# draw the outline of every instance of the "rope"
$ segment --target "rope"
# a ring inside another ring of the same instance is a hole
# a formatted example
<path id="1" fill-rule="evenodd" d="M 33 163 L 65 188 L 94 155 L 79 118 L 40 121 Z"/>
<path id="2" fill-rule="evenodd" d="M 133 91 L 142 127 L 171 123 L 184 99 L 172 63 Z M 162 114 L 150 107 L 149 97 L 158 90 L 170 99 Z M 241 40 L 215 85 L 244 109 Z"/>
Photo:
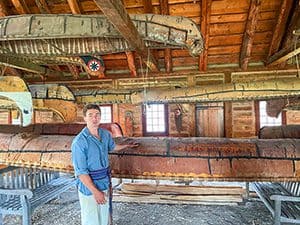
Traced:
<path id="1" fill-rule="evenodd" d="M 145 71 L 145 74 L 144 71 L 142 60 L 142 59 L 141 55 L 139 58 L 141 70 L 142 75 L 143 79 L 143 84 L 144 82 L 143 89 L 143 93 L 144 101 L 147 102 L 147 85 L 145 84 L 149 83 L 145 81 L 148 79 L 149 68 L 148 65 L 150 61 L 150 50 L 148 47 L 147 52 L 147 60 L 146 64 L 147 64 Z M 143 104 L 143 113 L 147 112 L 146 111 L 146 104 Z"/>

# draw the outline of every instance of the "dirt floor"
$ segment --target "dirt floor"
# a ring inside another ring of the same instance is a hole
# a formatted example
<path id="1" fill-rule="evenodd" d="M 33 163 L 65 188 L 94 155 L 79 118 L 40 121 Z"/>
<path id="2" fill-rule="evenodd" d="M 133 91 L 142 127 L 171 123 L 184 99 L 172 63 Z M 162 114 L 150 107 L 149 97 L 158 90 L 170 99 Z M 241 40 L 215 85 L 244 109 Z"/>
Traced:
<path id="1" fill-rule="evenodd" d="M 114 202 L 113 207 L 113 211 L 114 225 L 169 225 L 272 225 L 272 220 L 271 215 L 264 205 L 257 198 L 253 198 L 245 202 L 238 205 L 202 205 L 168 204 L 146 204 L 128 203 Z M 33 225 L 65 225 L 67 224 L 80 225 L 80 208 L 76 191 L 75 188 L 63 194 L 60 199 L 56 199 L 42 206 L 35 210 L 32 217 Z M 21 225 L 21 219 L 17 216 L 6 216 L 4 219 L 4 225 Z"/>

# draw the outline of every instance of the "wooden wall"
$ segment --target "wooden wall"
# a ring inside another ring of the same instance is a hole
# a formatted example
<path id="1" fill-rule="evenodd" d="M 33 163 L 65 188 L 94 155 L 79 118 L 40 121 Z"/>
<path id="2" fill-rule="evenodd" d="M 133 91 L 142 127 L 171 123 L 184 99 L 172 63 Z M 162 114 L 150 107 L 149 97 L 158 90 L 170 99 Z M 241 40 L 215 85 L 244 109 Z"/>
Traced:
<path id="1" fill-rule="evenodd" d="M 202 121 L 208 122 L 212 129 L 216 131 L 216 138 L 220 132 L 217 131 L 217 127 L 213 125 L 216 121 L 222 121 L 224 126 L 223 137 L 242 138 L 249 138 L 256 137 L 257 130 L 256 125 L 256 116 L 255 101 L 246 101 L 244 102 L 236 102 L 224 103 L 223 111 L 224 115 L 220 118 L 220 112 L 216 112 L 216 106 L 220 107 L 220 104 L 215 104 L 211 105 L 213 110 L 211 110 L 212 119 L 209 121 L 210 114 L 206 112 L 205 118 L 198 118 L 198 121 L 196 115 L 198 106 L 194 104 L 169 104 L 168 108 L 169 120 L 169 136 L 180 136 L 185 137 L 202 136 L 197 134 L 197 128 Z M 113 115 L 114 122 L 118 122 L 121 126 L 126 136 L 136 136 L 134 137 L 142 136 L 142 107 L 139 105 L 122 104 L 114 106 L 114 117 Z M 286 111 L 286 124 L 300 124 L 300 111 Z M 179 132 L 175 121 L 175 109 L 182 108 L 182 128 Z M 126 128 L 126 119 L 128 116 L 128 112 L 132 118 L 132 128 Z M 210 104 L 203 104 L 206 108 Z"/>
<path id="2" fill-rule="evenodd" d="M 256 116 L 255 101 L 247 101 L 245 102 L 236 102 L 224 103 L 223 111 L 224 115 L 222 119 L 215 117 L 213 121 L 205 120 L 213 127 L 213 123 L 216 121 L 223 121 L 224 129 L 224 137 L 235 138 L 251 138 L 256 137 L 257 130 L 256 125 Z M 168 106 L 169 120 L 169 136 L 175 136 L 190 137 L 197 136 L 197 128 L 200 123 L 196 115 L 197 112 L 195 104 L 171 104 Z M 121 126 L 126 136 L 136 136 L 134 137 L 142 136 L 142 107 L 138 105 L 121 104 L 114 107 L 114 122 L 118 122 Z M 286 111 L 286 124 L 300 124 L 300 111 Z M 182 117 L 182 128 L 179 132 L 176 126 L 175 119 L 175 111 L 178 107 L 182 109 L 183 116 Z M 126 116 L 130 112 L 132 119 L 132 128 L 126 128 Z M 219 115 L 212 110 L 213 115 Z M 201 118 L 200 121 L 202 121 L 206 118 Z M 210 116 L 206 114 L 207 118 Z"/>
<path id="3" fill-rule="evenodd" d="M 142 136 L 142 108 L 140 105 L 124 104 L 120 104 L 115 107 L 113 119 L 114 121 L 119 123 L 121 126 L 123 130 L 125 136 Z M 118 114 L 118 117 L 115 117 L 116 113 Z"/>
<path id="4" fill-rule="evenodd" d="M 216 102 L 217 103 L 207 103 L 197 104 L 196 109 L 196 136 L 203 137 L 224 137 L 224 105 L 221 101 L 220 103 Z"/>
<path id="5" fill-rule="evenodd" d="M 255 102 L 253 101 L 247 101 L 243 102 L 231 102 L 207 104 L 202 104 L 201 108 L 198 104 L 168 104 L 168 111 L 169 136 L 179 136 L 184 137 L 203 136 L 199 131 L 200 128 L 207 129 L 206 136 L 237 138 L 249 138 L 256 137 L 257 129 Z M 138 137 L 143 135 L 142 122 L 142 105 L 122 104 L 115 104 L 113 107 L 113 122 L 119 123 L 123 130 L 125 136 L 134 137 Z M 35 111 L 33 122 L 36 123 L 58 123 L 62 122 L 61 118 L 53 112 L 49 111 Z M 300 124 L 300 111 L 292 110 L 285 111 L 286 124 Z M 16 111 L 8 111 L 2 110 L 0 113 L 0 124 L 10 124 L 16 116 Z M 175 110 L 180 109 L 182 113 L 181 126 L 176 125 Z M 83 123 L 82 106 L 78 106 L 77 123 Z M 199 108 L 209 109 L 199 113 Z M 210 131 L 215 131 L 215 135 L 210 135 Z M 224 129 L 223 132 L 219 129 Z M 219 127 L 217 123 L 221 124 Z"/>
<path id="6" fill-rule="evenodd" d="M 195 105 L 193 104 L 170 104 L 169 107 L 169 136 L 184 136 L 188 137 L 191 136 L 195 136 L 196 129 L 195 112 Z M 178 110 L 176 109 L 181 109 L 182 117 L 181 129 L 179 129 L 178 125 L 176 126 L 175 110 Z"/>
<path id="7" fill-rule="evenodd" d="M 230 121 L 225 124 L 225 125 L 226 133 L 225 131 L 226 137 L 233 137 L 237 138 L 248 137 L 255 137 L 256 133 L 255 105 L 253 101 L 249 101 L 247 102 L 234 102 L 229 104 L 227 110 L 225 114 L 225 118 Z"/>
<path id="8" fill-rule="evenodd" d="M 168 107 L 169 136 L 195 136 L 195 104 L 171 104 Z M 120 104 L 113 107 L 114 112 L 113 117 L 114 122 L 118 122 L 121 126 L 125 136 L 131 136 L 138 137 L 143 135 L 142 122 L 142 106 L 140 105 L 124 104 Z M 175 119 L 175 109 L 180 108 L 182 112 L 182 128 L 178 131 L 176 126 Z"/>
<path id="9" fill-rule="evenodd" d="M 290 111 L 286 111 L 286 123 L 289 124 L 300 124 L 300 111 L 292 110 L 288 110 Z"/>

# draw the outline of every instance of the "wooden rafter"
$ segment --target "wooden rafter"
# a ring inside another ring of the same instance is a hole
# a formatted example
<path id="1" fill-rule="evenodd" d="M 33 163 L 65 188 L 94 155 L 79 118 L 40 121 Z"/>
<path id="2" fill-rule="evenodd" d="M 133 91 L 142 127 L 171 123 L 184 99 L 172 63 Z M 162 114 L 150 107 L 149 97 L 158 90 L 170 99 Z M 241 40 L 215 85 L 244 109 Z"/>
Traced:
<path id="1" fill-rule="evenodd" d="M 72 64 L 68 64 L 68 66 L 67 64 L 68 68 L 70 71 L 74 79 L 77 80 L 79 77 L 80 72 L 79 71 L 76 65 Z"/>
<path id="2" fill-rule="evenodd" d="M 136 66 L 134 53 L 132 52 L 125 52 L 127 60 L 128 67 L 130 71 L 131 76 L 133 77 L 137 77 L 137 71 Z M 144 13 L 152 13 L 153 11 L 152 0 L 143 0 L 144 9 Z"/>
<path id="3" fill-rule="evenodd" d="M 296 55 L 299 54 L 299 49 L 295 49 L 294 46 L 295 41 L 297 41 L 297 37 L 298 36 L 294 35 L 294 30 L 296 30 L 298 26 L 299 28 L 300 26 L 300 1 L 297 2 L 294 8 L 293 14 L 291 17 L 291 19 L 286 32 L 286 35 L 283 41 L 283 46 L 281 50 L 268 57 L 268 59 L 265 65 L 272 66 L 280 64 L 284 65 L 285 64 L 287 60 Z"/>
<path id="4" fill-rule="evenodd" d="M 290 11 L 292 7 L 293 1 L 287 0 L 283 0 L 282 3 L 281 8 L 275 28 L 273 33 L 273 37 L 271 42 L 268 55 L 269 57 L 274 54 L 278 51 L 283 37 L 285 32 L 286 23 L 289 16 Z"/>
<path id="5" fill-rule="evenodd" d="M 169 48 L 168 48 L 164 50 L 164 59 L 166 71 L 167 73 L 171 73 L 173 69 L 172 60 L 172 50 Z"/>
<path id="6" fill-rule="evenodd" d="M 153 14 L 153 9 L 152 0 L 143 0 L 144 9 L 144 13 L 147 14 Z M 157 54 L 158 52 L 158 50 L 153 50 L 155 49 L 151 50 L 150 49 L 150 54 L 151 54 L 155 57 L 153 58 L 158 58 Z"/>
<path id="7" fill-rule="evenodd" d="M 286 54 L 287 50 L 285 49 L 283 49 L 270 57 L 268 63 L 266 63 L 270 66 L 272 66 L 280 64 L 287 61 L 289 59 L 299 54 L 300 54 L 300 48 L 298 48 L 294 50 L 287 53 Z"/>
<path id="8" fill-rule="evenodd" d="M 212 0 L 202 0 L 201 2 L 200 0 L 201 8 L 201 32 L 203 36 L 205 41 L 204 44 L 204 49 L 202 53 L 200 54 L 199 59 L 199 70 L 201 71 L 205 71 L 207 70 L 208 58 L 208 52 L 209 32 L 210 18 L 211 12 L 211 8 Z"/>
<path id="9" fill-rule="evenodd" d="M 153 11 L 152 0 L 143 0 L 144 8 L 144 13 L 153 13 Z"/>
<path id="10" fill-rule="evenodd" d="M 72 13 L 73 14 L 81 14 L 81 11 L 77 0 L 67 0 Z"/>
<path id="11" fill-rule="evenodd" d="M 261 1 L 259 0 L 251 0 L 249 12 L 247 21 L 246 26 L 245 32 L 243 37 L 243 41 L 240 56 L 240 66 L 242 70 L 246 70 L 248 66 L 248 62 L 249 62 L 252 50 L 254 36 L 256 27 L 258 20 L 258 16 L 261 3 Z"/>
<path id="12" fill-rule="evenodd" d="M 6 3 L 8 1 L 4 0 L 0 0 L 0 17 L 4 17 L 9 15 Z"/>
<path id="13" fill-rule="evenodd" d="M 30 12 L 30 11 L 27 5 L 25 0 L 11 0 L 12 3 L 16 9 L 19 14 L 29 14 Z"/>
<path id="14" fill-rule="evenodd" d="M 135 57 L 133 52 L 125 52 L 127 59 L 128 66 L 130 71 L 131 76 L 133 77 L 137 77 L 137 73 L 135 61 Z"/>
<path id="15" fill-rule="evenodd" d="M 168 0 L 159 0 L 160 4 L 160 8 L 162 16 L 163 15 L 169 15 L 169 7 Z"/>
<path id="16" fill-rule="evenodd" d="M 35 0 L 35 2 L 37 6 L 42 14 L 51 14 L 51 11 L 46 1 L 47 0 Z"/>
<path id="17" fill-rule="evenodd" d="M 143 62 L 153 71 L 158 71 L 157 63 L 155 59 L 151 53 L 148 50 L 134 25 L 120 0 L 94 0 L 97 5 L 114 26 L 120 33 L 136 51 L 143 59 Z"/>
<path id="18" fill-rule="evenodd" d="M 172 50 L 170 49 L 165 49 L 164 52 L 164 59 L 166 71 L 168 73 L 172 72 Z M 169 15 L 169 7 L 168 0 L 160 0 L 160 10 L 162 15 Z"/>
<path id="19" fill-rule="evenodd" d="M 299 30 L 300 26 L 300 1 L 297 2 L 294 8 L 293 14 L 290 21 L 289 25 L 287 29 L 286 35 L 283 41 L 283 48 L 288 48 L 294 43 L 293 40 L 297 38 L 294 34 L 294 31 L 298 28 Z"/>

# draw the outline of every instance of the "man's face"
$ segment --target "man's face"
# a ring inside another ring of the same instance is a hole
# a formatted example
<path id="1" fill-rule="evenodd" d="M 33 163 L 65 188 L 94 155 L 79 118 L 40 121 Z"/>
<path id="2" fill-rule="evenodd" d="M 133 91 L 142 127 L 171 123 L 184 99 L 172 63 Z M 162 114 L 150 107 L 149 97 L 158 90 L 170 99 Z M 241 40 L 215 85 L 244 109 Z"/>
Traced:
<path id="1" fill-rule="evenodd" d="M 100 123 L 101 116 L 100 112 L 96 109 L 88 109 L 86 113 L 86 116 L 84 118 L 85 122 L 86 122 L 88 127 L 98 128 L 98 127 Z"/>

